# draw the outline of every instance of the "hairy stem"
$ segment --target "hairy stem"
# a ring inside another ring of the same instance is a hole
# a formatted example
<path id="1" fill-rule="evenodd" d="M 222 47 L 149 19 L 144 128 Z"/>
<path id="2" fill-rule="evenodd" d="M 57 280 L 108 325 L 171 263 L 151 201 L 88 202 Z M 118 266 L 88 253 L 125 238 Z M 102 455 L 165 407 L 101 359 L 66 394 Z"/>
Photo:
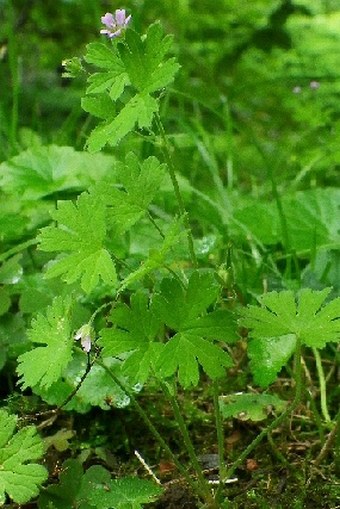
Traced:
<path id="1" fill-rule="evenodd" d="M 186 424 L 182 415 L 179 408 L 178 402 L 176 398 L 168 387 L 166 383 L 161 383 L 161 387 L 166 396 L 170 402 L 174 413 L 175 418 L 179 428 L 181 434 L 192 465 L 194 469 L 197 476 L 198 482 L 200 486 L 202 494 L 205 500 L 210 504 L 214 502 L 209 486 L 203 474 L 202 469 L 200 465 L 190 437 L 188 431 Z M 174 391 L 176 394 L 176 388 L 174 382 Z"/>
<path id="2" fill-rule="evenodd" d="M 218 451 L 219 469 L 219 479 L 226 479 L 226 468 L 224 454 L 224 435 L 223 422 L 219 404 L 219 389 L 217 381 L 213 381 L 213 397 L 214 405 L 215 419 L 217 438 Z M 219 501 L 222 493 L 223 486 L 220 482 L 216 491 L 215 496 L 216 501 Z"/>
<path id="3" fill-rule="evenodd" d="M 36 239 L 31 239 L 16 245 L 16 246 L 10 249 L 0 255 L 0 262 L 4 261 L 15 254 L 20 252 L 26 249 L 31 246 L 38 244 L 38 240 Z"/>
<path id="4" fill-rule="evenodd" d="M 320 353 L 315 347 L 312 350 L 315 358 L 317 371 L 319 380 L 320 394 L 321 411 L 324 418 L 326 422 L 330 422 L 331 420 L 328 410 L 327 403 L 326 382 L 323 370 Z"/>
<path id="5" fill-rule="evenodd" d="M 264 438 L 282 423 L 292 412 L 299 405 L 301 398 L 303 387 L 301 352 L 302 351 L 300 338 L 297 338 L 296 348 L 294 358 L 295 374 L 295 380 L 296 384 L 294 397 L 291 403 L 287 407 L 285 411 L 272 421 L 270 425 L 263 429 L 260 433 L 248 446 L 240 455 L 230 468 L 227 470 L 225 480 L 226 480 L 232 476 L 236 470 Z"/>
<path id="6" fill-rule="evenodd" d="M 192 264 L 195 267 L 197 267 L 197 262 L 196 255 L 194 249 L 194 245 L 193 238 L 187 212 L 184 206 L 183 200 L 181 195 L 179 186 L 175 171 L 175 168 L 171 157 L 167 139 L 162 123 L 158 114 L 156 116 L 156 121 L 162 141 L 162 149 L 169 173 L 178 205 L 180 214 L 183 218 L 185 227 L 186 228 L 189 251 Z"/>

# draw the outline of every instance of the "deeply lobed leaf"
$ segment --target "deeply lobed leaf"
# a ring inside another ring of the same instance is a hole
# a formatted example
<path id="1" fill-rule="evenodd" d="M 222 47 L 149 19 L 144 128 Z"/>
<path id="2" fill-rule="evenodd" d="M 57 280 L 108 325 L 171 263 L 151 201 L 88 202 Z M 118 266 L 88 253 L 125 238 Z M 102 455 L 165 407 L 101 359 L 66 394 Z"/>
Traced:
<path id="1" fill-rule="evenodd" d="M 39 238 L 41 251 L 49 251 L 69 252 L 69 254 L 57 259 L 47 270 L 46 277 L 54 277 L 63 275 L 66 282 L 70 284 L 81 278 L 81 285 L 84 291 L 88 293 L 93 290 L 98 283 L 100 277 L 105 283 L 115 286 L 117 278 L 115 267 L 107 250 L 103 247 L 106 233 L 105 212 L 105 205 L 99 201 L 99 197 L 95 197 L 87 193 L 82 193 L 75 204 L 70 201 L 60 201 L 56 210 L 52 212 L 53 219 L 57 222 L 56 226 L 52 225 L 42 229 Z"/>
<path id="2" fill-rule="evenodd" d="M 47 307 L 46 315 L 40 314 L 32 321 L 31 329 L 28 332 L 29 339 L 34 343 L 42 345 L 22 354 L 18 358 L 18 365 L 17 369 L 23 388 L 32 387 L 39 385 L 46 388 L 50 386 L 59 379 L 63 371 L 71 359 L 71 354 L 73 343 L 71 336 L 71 326 L 69 317 L 71 302 L 71 298 L 56 297 L 51 306 Z"/>
<path id="3" fill-rule="evenodd" d="M 274 381 L 277 373 L 286 363 L 294 351 L 297 337 L 302 344 L 315 348 L 322 348 L 329 342 L 338 342 L 340 338 L 340 297 L 324 305 L 325 300 L 330 292 L 329 288 L 319 291 L 314 291 L 306 287 L 296 295 L 291 291 L 271 292 L 259 298 L 260 307 L 250 306 L 244 310 L 240 324 L 249 329 L 249 335 L 253 338 L 249 345 L 249 353 L 251 360 L 251 367 L 255 377 L 255 381 L 264 387 Z"/>
<path id="4" fill-rule="evenodd" d="M 16 416 L 10 415 L 5 410 L 0 410 L 0 452 L 0 505 L 5 504 L 6 492 L 13 501 L 22 504 L 27 502 L 38 495 L 40 485 L 47 479 L 48 473 L 44 466 L 29 461 L 41 458 L 44 452 L 43 442 L 37 433 L 34 426 L 25 427 L 16 433 L 14 433 L 16 422 Z"/>

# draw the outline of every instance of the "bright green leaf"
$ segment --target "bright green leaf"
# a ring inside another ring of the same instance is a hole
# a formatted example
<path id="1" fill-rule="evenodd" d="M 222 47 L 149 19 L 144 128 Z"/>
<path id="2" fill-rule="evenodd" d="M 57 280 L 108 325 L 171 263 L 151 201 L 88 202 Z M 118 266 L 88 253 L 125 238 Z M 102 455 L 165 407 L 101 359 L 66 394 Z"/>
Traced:
<path id="1" fill-rule="evenodd" d="M 115 117 L 115 118 L 107 123 L 101 124 L 92 131 L 87 141 L 87 147 L 90 152 L 96 152 L 103 148 L 106 144 L 115 145 L 124 137 L 138 125 L 139 128 L 145 128 L 150 127 L 154 113 L 158 111 L 158 103 L 154 98 L 147 94 L 137 94 L 130 99 Z"/>
<path id="2" fill-rule="evenodd" d="M 46 388 L 52 385 L 55 381 L 59 379 L 63 371 L 71 359 L 71 355 L 73 343 L 71 336 L 71 327 L 69 315 L 70 311 L 70 299 L 62 299 L 62 297 L 56 297 L 51 305 L 46 309 L 46 316 L 42 314 L 38 314 L 37 318 L 33 319 L 31 328 L 28 332 L 29 339 L 35 344 L 39 344 L 44 346 L 38 346 L 29 351 L 24 353 L 18 357 L 18 366 L 17 371 L 20 377 L 20 381 L 24 388 L 39 385 Z"/>
<path id="3" fill-rule="evenodd" d="M 44 445 L 34 426 L 24 427 L 14 434 L 17 419 L 16 416 L 10 415 L 5 410 L 0 410 L 0 505 L 5 504 L 6 492 L 15 503 L 24 504 L 39 494 L 39 486 L 48 478 L 48 473 L 44 466 L 34 463 L 30 461 L 42 458 L 44 451 Z"/>
<path id="4" fill-rule="evenodd" d="M 88 502 L 99 509 L 142 509 L 143 505 L 154 501 L 160 496 L 163 491 L 161 487 L 156 485 L 150 481 L 133 477 L 128 477 L 120 479 L 108 479 L 100 474 L 101 472 L 96 473 L 101 467 L 94 466 L 89 468 L 84 476 L 82 488 Z"/>
<path id="5" fill-rule="evenodd" d="M 158 161 L 156 157 L 150 157 L 140 163 L 135 154 L 129 153 L 126 158 L 125 164 L 118 170 L 119 180 L 124 188 L 118 189 L 116 185 L 110 185 L 106 182 L 101 182 L 91 190 L 91 193 L 96 195 L 101 202 L 106 204 L 108 208 L 108 219 L 111 225 L 117 233 L 121 234 L 128 230 L 144 215 L 157 192 L 164 178 L 165 172 L 165 166 Z"/>
<path id="6" fill-rule="evenodd" d="M 300 338 L 302 343 L 315 348 L 322 348 L 329 342 L 335 342 L 339 340 L 340 334 L 340 297 L 323 306 L 322 305 L 331 290 L 327 288 L 321 291 L 314 291 L 310 289 L 302 289 L 295 298 L 293 291 L 271 292 L 264 295 L 259 299 L 261 307 L 251 306 L 244 311 L 241 324 L 251 330 L 250 335 L 255 338 L 267 338 L 292 334 Z"/>
<path id="7" fill-rule="evenodd" d="M 114 264 L 109 254 L 103 246 L 106 234 L 105 211 L 105 205 L 98 199 L 84 192 L 78 199 L 76 205 L 71 201 L 64 201 L 58 202 L 58 208 L 52 212 L 52 217 L 57 222 L 57 226 L 52 225 L 42 229 L 39 238 L 41 251 L 50 251 L 69 252 L 69 254 L 57 259 L 47 270 L 46 277 L 64 276 L 64 280 L 70 284 L 81 278 L 81 285 L 84 291 L 88 293 L 92 291 L 98 283 L 100 277 L 106 283 L 112 286 L 116 284 L 117 277 Z"/>
<path id="8" fill-rule="evenodd" d="M 262 387 L 266 387 L 276 380 L 277 375 L 284 365 L 286 365 L 293 354 L 296 346 L 296 338 L 294 334 L 289 334 L 287 335 L 269 338 L 258 338 L 250 341 L 248 347 L 248 355 L 250 359 L 250 368 L 254 375 L 254 381 Z"/>
<path id="9" fill-rule="evenodd" d="M 249 334 L 253 339 L 249 346 L 249 352 L 251 359 L 251 366 L 255 376 L 255 380 L 262 386 L 266 386 L 274 380 L 276 374 L 289 359 L 295 348 L 296 338 L 299 338 L 302 344 L 315 348 L 322 348 L 329 342 L 337 342 L 340 338 L 340 297 L 326 304 L 324 302 L 330 291 L 329 287 L 321 291 L 314 291 L 307 288 L 301 290 L 296 296 L 292 291 L 272 292 L 265 294 L 259 298 L 260 307 L 256 306 L 250 306 L 242 312 L 243 316 L 240 321 L 241 325 L 250 329 Z"/>
<path id="10" fill-rule="evenodd" d="M 106 45 L 103 43 L 95 42 L 87 45 L 87 52 L 84 58 L 87 63 L 93 64 L 102 69 L 106 69 L 110 71 L 119 73 L 123 70 L 123 66 L 117 51 L 113 48 Z"/>
<path id="11" fill-rule="evenodd" d="M 42 197 L 46 197 L 63 190 L 81 190 L 96 182 L 105 175 L 112 172 L 112 157 L 101 154 L 90 154 L 86 152 L 78 152 L 73 147 L 49 145 L 34 147 L 24 151 L 0 164 L 0 187 L 10 195 L 19 195 L 21 200 L 37 200 Z M 14 229 L 18 218 L 14 216 L 13 218 L 8 217 L 3 219 Z M 1 212 L 0 214 L 0 225 L 1 223 Z"/>
<path id="12" fill-rule="evenodd" d="M 231 366 L 232 362 L 228 354 L 219 346 L 213 343 L 214 340 L 234 341 L 236 338 L 235 325 L 232 317 L 227 311 L 221 310 L 215 312 L 207 313 L 207 308 L 216 300 L 219 293 L 219 287 L 212 272 L 205 271 L 194 271 L 185 289 L 177 279 L 164 279 L 161 284 L 161 290 L 153 299 L 153 312 L 171 329 L 178 333 L 169 339 L 160 353 L 157 362 L 157 367 L 161 376 L 165 378 L 174 375 L 177 371 L 180 384 L 184 387 L 197 385 L 199 378 L 199 364 L 211 379 L 222 377 L 225 373 L 225 368 Z"/>
<path id="13" fill-rule="evenodd" d="M 171 250 L 173 248 L 178 244 L 183 237 L 181 228 L 182 222 L 180 219 L 173 222 L 166 233 L 162 243 L 158 249 L 150 250 L 149 256 L 138 269 L 128 275 L 121 284 L 120 289 L 122 291 L 133 283 L 140 280 L 151 272 L 163 266 L 166 262 L 167 257 Z"/>
<path id="14" fill-rule="evenodd" d="M 141 292 L 138 292 L 131 296 L 130 307 L 125 304 L 121 304 L 114 308 L 110 316 L 113 327 L 104 329 L 100 333 L 101 337 L 98 344 L 103 347 L 103 354 L 106 356 L 117 356 L 127 353 L 131 353 L 123 364 L 123 373 L 128 375 L 130 379 L 136 382 L 144 383 L 147 379 L 149 375 L 151 367 L 154 363 L 158 355 L 159 345 L 153 344 L 161 325 L 160 321 L 154 314 L 147 295 Z"/>
<path id="15" fill-rule="evenodd" d="M 114 116 L 116 113 L 116 108 L 114 104 L 110 98 L 107 94 L 102 94 L 98 96 L 86 96 L 81 99 L 81 105 L 84 110 L 94 116 L 102 119 L 106 119 L 108 115 Z"/>
<path id="16" fill-rule="evenodd" d="M 146 35 L 143 39 L 137 33 L 132 30 L 127 30 L 126 35 L 126 45 L 120 47 L 121 58 L 124 64 L 132 85 L 140 92 L 147 92 L 151 93 L 168 85 L 173 79 L 179 67 L 174 58 L 163 60 L 172 43 L 172 36 L 163 37 L 163 33 L 160 23 L 155 23 L 149 27 Z"/>

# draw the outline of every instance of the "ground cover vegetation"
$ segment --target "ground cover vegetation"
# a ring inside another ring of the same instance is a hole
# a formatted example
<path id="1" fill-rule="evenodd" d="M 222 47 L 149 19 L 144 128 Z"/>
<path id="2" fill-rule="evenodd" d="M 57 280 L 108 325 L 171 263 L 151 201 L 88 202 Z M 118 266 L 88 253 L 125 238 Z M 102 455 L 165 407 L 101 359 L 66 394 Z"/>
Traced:
<path id="1" fill-rule="evenodd" d="M 340 190 L 338 184 L 340 157 L 340 13 L 338 2 L 315 0 L 191 1 L 126 1 L 124 5 L 98 0 L 0 0 L 1 17 L 0 36 L 0 243 L 0 507 L 17 509 L 260 508 L 339 508 L 340 439 L 339 434 L 340 244 Z"/>

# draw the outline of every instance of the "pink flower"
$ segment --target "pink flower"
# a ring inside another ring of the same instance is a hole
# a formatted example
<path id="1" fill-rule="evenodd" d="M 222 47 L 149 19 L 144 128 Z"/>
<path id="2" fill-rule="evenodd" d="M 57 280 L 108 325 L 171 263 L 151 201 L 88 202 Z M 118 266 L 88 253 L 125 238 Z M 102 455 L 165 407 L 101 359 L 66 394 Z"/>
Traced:
<path id="1" fill-rule="evenodd" d="M 74 336 L 75 341 L 76 340 L 80 340 L 81 342 L 81 346 L 84 352 L 89 353 L 91 349 L 91 336 L 92 330 L 90 324 L 85 324 L 78 330 Z"/>
<path id="2" fill-rule="evenodd" d="M 100 33 L 105 35 L 111 39 L 120 36 L 129 23 L 131 19 L 131 15 L 126 17 L 126 13 L 125 9 L 117 9 L 114 14 L 108 12 L 103 16 L 101 17 L 101 21 L 107 28 L 100 30 Z"/>

